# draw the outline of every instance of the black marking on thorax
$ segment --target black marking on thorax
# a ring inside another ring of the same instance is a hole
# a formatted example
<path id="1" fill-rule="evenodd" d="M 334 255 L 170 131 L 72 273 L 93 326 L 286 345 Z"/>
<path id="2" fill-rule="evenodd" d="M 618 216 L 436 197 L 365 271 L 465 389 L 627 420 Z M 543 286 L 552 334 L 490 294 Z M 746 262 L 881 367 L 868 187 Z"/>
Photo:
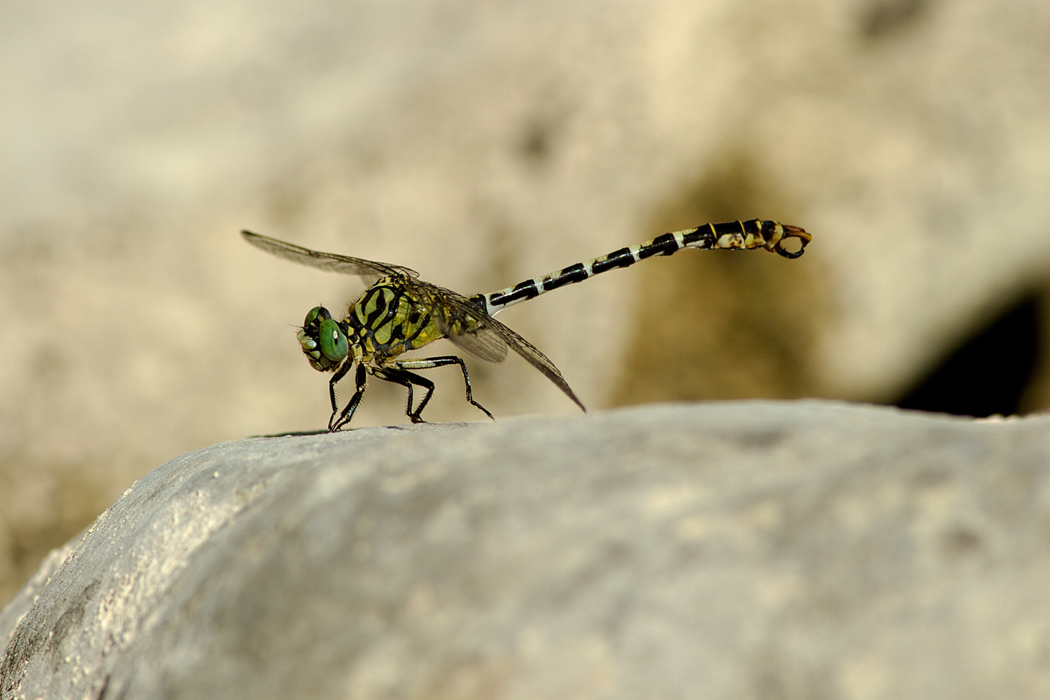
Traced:
<path id="1" fill-rule="evenodd" d="M 355 304 L 347 320 L 355 330 L 355 335 L 362 343 L 368 338 L 377 352 L 385 353 L 395 343 L 403 339 L 402 324 L 397 324 L 391 329 L 388 341 L 380 343 L 376 337 L 376 332 L 393 323 L 405 292 L 401 287 L 386 280 L 381 280 L 364 292 Z"/>
<path id="2" fill-rule="evenodd" d="M 426 306 L 415 298 L 411 292 L 395 282 L 380 280 L 365 292 L 355 304 L 355 309 L 348 319 L 356 329 L 356 335 L 363 341 L 367 338 L 377 354 L 393 356 L 413 347 L 414 341 L 432 326 L 432 317 Z M 382 342 L 378 336 L 385 328 L 389 333 Z M 406 311 L 402 306 L 408 306 L 407 315 L 398 320 L 398 314 Z"/>
<path id="3" fill-rule="evenodd" d="M 431 324 L 431 318 L 430 314 L 425 312 L 421 314 L 415 309 L 409 317 L 409 325 L 414 329 L 411 335 L 405 339 L 405 345 L 411 347 L 414 342 Z M 403 330 L 403 327 L 398 330 Z"/>

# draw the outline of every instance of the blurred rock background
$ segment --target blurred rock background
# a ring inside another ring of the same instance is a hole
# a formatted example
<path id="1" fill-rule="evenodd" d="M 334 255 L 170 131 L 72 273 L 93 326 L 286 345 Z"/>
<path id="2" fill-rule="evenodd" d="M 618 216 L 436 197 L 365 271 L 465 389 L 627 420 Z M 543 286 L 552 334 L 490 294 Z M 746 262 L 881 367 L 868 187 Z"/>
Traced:
<path id="1" fill-rule="evenodd" d="M 140 475 L 188 449 L 254 434 L 322 428 L 328 418 L 326 379 L 308 368 L 294 339 L 295 326 L 315 303 L 337 308 L 361 290 L 359 283 L 269 258 L 240 241 L 242 227 L 315 248 L 411 266 L 430 281 L 465 292 L 488 291 L 672 230 L 715 220 L 761 217 L 802 225 L 816 236 L 805 257 L 793 262 L 764 254 L 684 254 L 604 276 L 532 301 L 499 317 L 548 353 L 590 408 L 677 399 L 824 396 L 973 414 L 1028 412 L 1050 405 L 1045 336 L 1050 244 L 1050 6 L 1040 0 L 839 0 L 532 2 L 298 2 L 38 3 L 10 0 L 0 5 L 0 488 L 0 602 L 9 599 L 46 553 L 84 527 Z M 503 366 L 470 363 L 477 398 L 497 415 L 576 410 L 543 376 L 513 357 Z M 402 392 L 373 383 L 355 425 L 402 422 Z M 482 419 L 464 403 L 455 370 L 442 370 L 430 420 Z"/>

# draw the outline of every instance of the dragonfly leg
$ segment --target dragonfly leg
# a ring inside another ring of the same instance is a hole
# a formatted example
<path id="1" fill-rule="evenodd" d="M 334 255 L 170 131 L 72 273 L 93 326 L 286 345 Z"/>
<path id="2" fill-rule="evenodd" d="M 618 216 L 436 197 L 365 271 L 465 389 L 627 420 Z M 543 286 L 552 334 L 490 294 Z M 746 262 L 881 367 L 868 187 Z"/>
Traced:
<path id="1" fill-rule="evenodd" d="M 395 366 L 372 369 L 372 373 L 378 378 L 389 382 L 399 384 L 407 389 L 406 415 L 410 418 L 413 423 L 426 423 L 419 415 L 432 396 L 435 386 L 433 382 L 426 378 Z M 414 412 L 412 409 L 414 385 L 423 387 L 427 392 Z"/>
<path id="2" fill-rule="evenodd" d="M 485 408 L 473 399 L 471 385 L 468 372 L 462 359 L 456 356 L 442 356 L 415 360 L 407 360 L 394 363 L 399 370 L 409 370 L 428 369 L 446 366 L 454 364 L 458 365 L 462 373 L 464 381 L 467 401 L 482 412 L 489 418 L 495 422 L 494 416 Z M 417 417 L 430 397 L 429 393 L 415 413 Z"/>
<path id="3" fill-rule="evenodd" d="M 329 423 L 328 430 L 333 433 L 348 424 L 352 418 L 363 397 L 367 378 L 367 374 L 364 365 L 358 364 L 355 379 L 355 393 L 340 414 L 336 398 L 335 386 L 347 373 L 351 367 L 351 363 L 345 363 L 336 373 L 330 382 L 330 394 L 333 410 Z"/>

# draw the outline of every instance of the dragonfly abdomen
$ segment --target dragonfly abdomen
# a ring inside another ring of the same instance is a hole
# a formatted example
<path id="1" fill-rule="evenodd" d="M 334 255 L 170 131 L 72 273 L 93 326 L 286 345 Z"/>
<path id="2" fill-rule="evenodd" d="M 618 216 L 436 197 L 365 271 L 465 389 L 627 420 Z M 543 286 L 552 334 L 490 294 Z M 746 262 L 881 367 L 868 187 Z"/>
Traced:
<path id="1" fill-rule="evenodd" d="M 670 255 L 685 248 L 740 250 L 763 248 L 790 258 L 798 257 L 811 238 L 810 234 L 797 227 L 784 225 L 774 221 L 754 219 L 753 220 L 706 224 L 695 228 L 664 234 L 644 243 L 620 249 L 585 262 L 581 262 L 537 278 L 526 280 L 506 289 L 473 297 L 471 301 L 483 305 L 489 314 L 493 315 L 502 309 L 567 285 L 578 283 L 609 270 L 628 267 L 649 257 Z M 782 246 L 787 239 L 798 239 L 801 245 L 796 252 Z"/>

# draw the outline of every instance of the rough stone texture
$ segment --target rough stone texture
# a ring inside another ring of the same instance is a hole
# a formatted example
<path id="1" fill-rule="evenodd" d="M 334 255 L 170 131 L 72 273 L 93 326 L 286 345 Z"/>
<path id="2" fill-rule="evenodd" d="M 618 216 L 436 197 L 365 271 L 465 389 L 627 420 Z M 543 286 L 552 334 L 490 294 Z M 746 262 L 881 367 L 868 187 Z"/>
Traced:
<path id="1" fill-rule="evenodd" d="M 1050 417 L 981 422 L 841 404 L 743 402 L 623 410 L 567 420 L 529 419 L 490 425 L 448 425 L 246 440 L 209 447 L 174 459 L 137 482 L 71 547 L 52 556 L 41 575 L 0 615 L 2 698 L 521 698 L 701 698 L 943 699 L 1047 697 L 1050 687 Z"/>

